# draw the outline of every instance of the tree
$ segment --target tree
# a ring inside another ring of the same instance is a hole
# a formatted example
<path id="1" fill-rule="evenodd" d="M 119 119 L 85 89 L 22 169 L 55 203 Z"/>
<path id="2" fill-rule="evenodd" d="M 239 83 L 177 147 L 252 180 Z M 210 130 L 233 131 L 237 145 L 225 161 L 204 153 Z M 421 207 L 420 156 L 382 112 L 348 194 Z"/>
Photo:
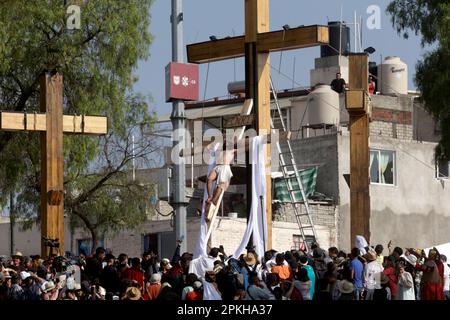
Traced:
<path id="1" fill-rule="evenodd" d="M 387 12 L 392 15 L 392 22 L 398 33 L 403 33 L 404 38 L 408 38 L 408 32 L 420 33 L 422 37 L 422 46 L 430 45 L 430 50 L 416 66 L 416 71 L 415 82 L 421 93 L 421 98 L 426 108 L 440 124 L 442 134 L 440 142 L 436 149 L 436 158 L 441 159 L 450 160 L 450 47 L 450 1 L 408 0 L 395 0 L 390 3 L 387 8 Z"/>
<path id="2" fill-rule="evenodd" d="M 34 112 L 39 110 L 39 76 L 43 71 L 56 69 L 63 75 L 64 87 L 64 114 L 95 114 L 108 116 L 109 135 L 101 139 L 84 136 L 64 136 L 65 173 L 65 190 L 78 190 L 81 198 L 77 200 L 69 194 L 65 195 L 67 212 L 87 223 L 82 217 L 89 217 L 90 223 L 112 227 L 105 222 L 107 214 L 116 222 L 120 220 L 120 225 L 136 226 L 136 216 L 132 214 L 120 217 L 117 210 L 135 210 L 123 203 L 113 208 L 111 201 L 112 183 L 121 184 L 120 193 L 136 204 L 140 203 L 141 195 L 139 187 L 122 178 L 133 156 L 130 152 L 129 136 L 138 126 L 144 133 L 152 127 L 153 118 L 143 97 L 133 92 L 133 85 L 137 79 L 133 73 L 139 60 L 148 58 L 148 50 L 152 39 L 148 30 L 150 19 L 149 13 L 152 0 L 139 0 L 119 1 L 113 0 L 91 1 L 78 1 L 81 7 L 81 30 L 66 30 L 66 8 L 63 0 L 34 1 L 18 0 L 9 0 L 0 2 L 0 105 L 3 110 Z M 40 181 L 40 154 L 39 135 L 34 133 L 18 133 L 0 132 L 0 202 L 5 202 L 10 191 L 18 193 L 18 206 L 22 215 L 36 216 Z M 145 160 L 153 149 L 147 136 L 141 135 L 142 143 L 147 145 L 142 153 L 134 156 Z M 98 186 L 94 191 L 90 186 Z"/>

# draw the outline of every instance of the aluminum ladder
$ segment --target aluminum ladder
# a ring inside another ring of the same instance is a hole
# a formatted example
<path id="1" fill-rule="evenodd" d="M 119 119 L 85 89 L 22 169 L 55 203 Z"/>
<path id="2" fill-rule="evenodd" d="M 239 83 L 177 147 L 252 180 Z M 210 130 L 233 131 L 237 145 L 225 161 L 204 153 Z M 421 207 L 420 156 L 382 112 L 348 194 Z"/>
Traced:
<path id="1" fill-rule="evenodd" d="M 286 141 L 288 151 L 283 153 L 279 139 L 276 144 L 279 157 L 279 163 L 288 192 L 290 196 L 292 206 L 307 253 L 311 251 L 310 243 L 317 242 L 317 237 L 315 228 L 312 220 L 311 213 L 307 197 L 306 197 L 302 180 L 299 174 L 292 147 L 289 138 Z M 270 85 L 276 106 L 276 113 L 278 114 L 283 132 L 286 132 L 287 130 L 279 104 L 276 92 L 271 77 L 270 78 Z M 295 193 L 300 191 L 303 201 L 296 200 Z M 300 188 L 294 189 L 291 181 L 295 179 L 299 187 Z M 273 117 L 271 115 L 271 128 L 276 129 L 274 125 Z M 301 207 L 301 203 L 305 205 L 306 212 L 302 212 Z M 290 178 L 289 171 L 293 171 L 295 176 Z M 285 155 L 287 155 L 287 157 L 290 162 L 286 162 Z"/>

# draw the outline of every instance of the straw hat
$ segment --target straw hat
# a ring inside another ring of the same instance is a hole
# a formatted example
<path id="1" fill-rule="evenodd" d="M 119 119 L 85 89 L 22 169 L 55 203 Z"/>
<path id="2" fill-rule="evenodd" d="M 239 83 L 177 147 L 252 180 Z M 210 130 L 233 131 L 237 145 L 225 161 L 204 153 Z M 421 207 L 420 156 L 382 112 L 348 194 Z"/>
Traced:
<path id="1" fill-rule="evenodd" d="M 16 253 L 10 257 L 13 259 L 17 258 L 21 259 L 23 258 L 23 254 L 19 251 L 16 251 Z"/>
<path id="2" fill-rule="evenodd" d="M 341 293 L 348 294 L 353 292 L 355 288 L 353 284 L 353 283 L 350 282 L 344 279 L 339 282 L 339 290 Z"/>
<path id="3" fill-rule="evenodd" d="M 135 287 L 128 287 L 125 293 L 124 300 L 140 300 L 141 298 L 141 293 L 139 289 Z"/>
<path id="4" fill-rule="evenodd" d="M 249 252 L 250 253 L 245 254 L 243 258 L 247 265 L 255 265 L 257 261 L 256 262 L 256 258 L 253 253 Z"/>

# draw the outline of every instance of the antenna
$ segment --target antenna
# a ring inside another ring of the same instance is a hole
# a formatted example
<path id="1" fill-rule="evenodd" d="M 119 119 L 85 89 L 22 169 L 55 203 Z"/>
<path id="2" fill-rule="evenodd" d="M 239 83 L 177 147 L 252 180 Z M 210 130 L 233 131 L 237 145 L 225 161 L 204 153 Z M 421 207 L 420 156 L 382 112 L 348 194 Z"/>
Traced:
<path id="1" fill-rule="evenodd" d="M 134 133 L 132 136 L 132 165 L 133 169 L 132 176 L 133 181 L 135 181 L 135 149 L 134 151 L 135 147 L 135 142 Z"/>
<path id="2" fill-rule="evenodd" d="M 343 12 L 343 4 L 341 4 L 340 18 L 340 22 L 339 39 L 339 61 L 340 61 L 342 49 L 341 45 L 342 39 L 342 34 Z"/>
<path id="3" fill-rule="evenodd" d="M 358 43 L 357 40 L 358 29 L 357 22 L 357 14 L 355 9 L 354 14 L 354 32 L 355 30 L 354 35 L 354 52 L 358 52 L 357 43 Z"/>

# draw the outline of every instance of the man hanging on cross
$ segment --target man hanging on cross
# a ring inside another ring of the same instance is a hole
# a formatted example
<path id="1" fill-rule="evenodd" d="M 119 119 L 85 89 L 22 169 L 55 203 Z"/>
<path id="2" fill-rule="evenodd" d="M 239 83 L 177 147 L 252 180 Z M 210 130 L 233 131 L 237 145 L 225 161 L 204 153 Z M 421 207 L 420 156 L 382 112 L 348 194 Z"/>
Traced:
<path id="1" fill-rule="evenodd" d="M 228 188 L 230 184 L 231 179 L 233 176 L 230 165 L 234 158 L 235 150 L 226 149 L 219 152 L 218 153 L 216 162 L 217 164 L 207 177 L 207 188 L 208 196 L 206 210 L 207 214 L 205 218 L 207 222 L 211 221 L 213 215 L 217 212 L 217 208 L 221 201 L 225 192 Z M 213 184 L 216 180 L 216 186 L 213 192 Z"/>

